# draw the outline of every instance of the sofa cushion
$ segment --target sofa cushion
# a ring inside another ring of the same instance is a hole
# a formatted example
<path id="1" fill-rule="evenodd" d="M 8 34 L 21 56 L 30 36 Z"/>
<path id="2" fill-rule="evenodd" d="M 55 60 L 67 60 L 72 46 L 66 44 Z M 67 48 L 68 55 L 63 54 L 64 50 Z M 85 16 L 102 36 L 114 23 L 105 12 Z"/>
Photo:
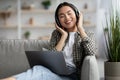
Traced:
<path id="1" fill-rule="evenodd" d="M 1 40 L 0 43 L 0 78 L 3 77 L 5 77 L 13 75 L 21 72 L 27 70 L 25 69 L 29 68 L 29 66 L 28 62 L 24 53 L 24 42 L 19 40 L 15 41 L 16 40 Z"/>
<path id="2" fill-rule="evenodd" d="M 24 43 L 24 47 L 25 51 L 31 51 L 35 50 L 33 51 L 42 50 L 43 47 L 47 49 L 49 48 L 49 41 L 43 40 L 25 40 Z"/>
<path id="3" fill-rule="evenodd" d="M 97 61 L 95 57 L 96 56 L 86 56 L 83 62 L 81 74 L 81 80 L 100 80 L 99 74 Z"/>
<path id="4" fill-rule="evenodd" d="M 30 68 L 27 58 L 25 54 L 25 51 L 28 50 L 42 50 L 42 46 L 46 48 L 49 47 L 46 41 L 36 40 L 0 40 L 0 78 L 6 77 L 20 73 L 27 70 L 29 68 Z"/>

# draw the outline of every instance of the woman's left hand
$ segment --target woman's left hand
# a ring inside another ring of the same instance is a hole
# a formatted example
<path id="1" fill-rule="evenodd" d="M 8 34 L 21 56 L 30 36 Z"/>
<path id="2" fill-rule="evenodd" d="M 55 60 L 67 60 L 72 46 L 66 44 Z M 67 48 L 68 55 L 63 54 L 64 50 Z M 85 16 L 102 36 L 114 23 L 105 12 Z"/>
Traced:
<path id="1" fill-rule="evenodd" d="M 78 30 L 81 30 L 79 29 L 83 28 L 83 15 L 80 11 L 79 15 L 79 19 L 77 25 Z"/>
<path id="2" fill-rule="evenodd" d="M 83 27 L 83 14 L 81 12 L 79 15 L 78 25 L 77 23 L 78 32 L 79 31 L 82 38 L 87 37 L 87 33 L 86 35 L 84 28 Z"/>

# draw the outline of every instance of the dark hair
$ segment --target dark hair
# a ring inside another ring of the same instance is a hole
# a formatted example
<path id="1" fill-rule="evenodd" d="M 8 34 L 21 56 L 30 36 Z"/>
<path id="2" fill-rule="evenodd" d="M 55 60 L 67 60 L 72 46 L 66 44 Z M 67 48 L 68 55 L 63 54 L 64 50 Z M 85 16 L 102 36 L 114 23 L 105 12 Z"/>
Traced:
<path id="1" fill-rule="evenodd" d="M 79 16 L 79 12 L 77 8 L 72 4 L 67 2 L 62 2 L 64 3 L 60 3 L 56 9 L 55 14 L 55 20 L 58 26 L 61 27 L 62 27 L 62 26 L 59 21 L 58 14 L 59 9 L 64 6 L 68 6 L 72 8 L 75 13 L 77 20 L 76 24 L 78 22 Z"/>

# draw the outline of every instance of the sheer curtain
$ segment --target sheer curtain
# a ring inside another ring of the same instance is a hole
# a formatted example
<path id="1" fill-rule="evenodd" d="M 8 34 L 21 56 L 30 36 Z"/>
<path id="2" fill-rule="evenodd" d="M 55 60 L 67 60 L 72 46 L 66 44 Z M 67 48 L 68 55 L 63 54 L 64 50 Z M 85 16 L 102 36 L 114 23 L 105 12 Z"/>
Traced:
<path id="1" fill-rule="evenodd" d="M 120 10 L 120 0 L 100 0 L 100 9 L 101 8 L 105 9 L 107 12 L 111 10 L 113 8 L 119 10 Z M 99 1 L 99 0 L 98 0 L 98 1 Z"/>
<path id="2" fill-rule="evenodd" d="M 115 9 L 120 10 L 120 0 L 111 0 L 111 7 L 113 7 Z"/>

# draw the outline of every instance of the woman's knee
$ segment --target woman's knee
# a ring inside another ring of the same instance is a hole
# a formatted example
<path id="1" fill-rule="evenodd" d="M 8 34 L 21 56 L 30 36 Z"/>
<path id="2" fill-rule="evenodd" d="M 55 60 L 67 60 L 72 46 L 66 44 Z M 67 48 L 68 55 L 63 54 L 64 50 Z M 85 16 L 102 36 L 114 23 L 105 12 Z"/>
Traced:
<path id="1" fill-rule="evenodd" d="M 37 65 L 33 67 L 33 70 L 39 72 L 50 72 L 50 70 L 49 69 L 45 67 L 40 65 Z"/>
<path id="2" fill-rule="evenodd" d="M 38 74 L 40 78 L 41 75 L 41 79 L 42 78 L 45 80 L 49 80 L 47 79 L 54 80 L 61 80 L 60 76 L 58 76 L 58 75 L 54 73 L 50 70 L 47 68 L 43 66 L 34 66 L 33 68 L 34 70 L 33 71 L 37 71 L 37 76 Z M 36 69 L 37 70 L 35 70 L 35 69 Z"/>

